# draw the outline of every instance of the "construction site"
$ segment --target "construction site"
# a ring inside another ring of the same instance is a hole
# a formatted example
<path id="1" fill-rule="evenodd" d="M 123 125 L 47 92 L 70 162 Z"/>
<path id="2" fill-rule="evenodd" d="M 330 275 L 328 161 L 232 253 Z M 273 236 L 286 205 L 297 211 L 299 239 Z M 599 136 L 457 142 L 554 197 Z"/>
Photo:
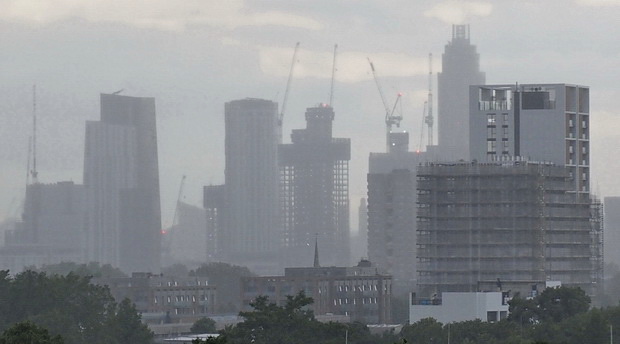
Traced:
<path id="1" fill-rule="evenodd" d="M 418 207 L 417 224 L 418 284 L 420 295 L 431 295 L 443 292 L 473 292 L 499 289 L 528 296 L 540 285 L 548 281 L 560 281 L 564 285 L 580 287 L 592 296 L 597 294 L 597 287 L 602 279 L 602 239 L 601 220 L 602 208 L 599 201 L 592 201 L 589 195 L 572 192 L 573 184 L 568 168 L 547 163 L 528 162 L 516 160 L 494 163 L 427 163 L 418 167 L 417 180 Z"/>

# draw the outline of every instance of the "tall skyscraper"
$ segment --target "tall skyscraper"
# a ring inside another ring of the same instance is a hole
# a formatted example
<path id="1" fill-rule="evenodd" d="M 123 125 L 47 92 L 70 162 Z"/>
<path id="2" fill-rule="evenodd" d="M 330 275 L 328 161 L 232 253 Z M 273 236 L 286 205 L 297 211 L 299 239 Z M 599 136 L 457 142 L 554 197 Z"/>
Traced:
<path id="1" fill-rule="evenodd" d="M 319 106 L 308 108 L 305 115 L 307 125 L 305 129 L 292 130 L 292 143 L 280 145 L 279 159 L 281 178 L 281 212 L 283 228 L 283 242 L 287 255 L 288 266 L 304 266 L 312 255 L 313 244 L 317 239 L 321 250 L 321 256 L 325 265 L 343 265 L 348 263 L 349 215 L 349 192 L 348 188 L 350 151 L 350 139 L 333 138 L 332 125 L 335 115 L 333 109 L 329 106 L 323 104 Z"/>
<path id="2" fill-rule="evenodd" d="M 219 248 L 228 262 L 246 265 L 258 273 L 277 271 L 277 256 L 279 247 L 278 186 L 278 171 L 277 156 L 280 131 L 278 124 L 278 104 L 272 101 L 257 99 L 243 99 L 225 103 L 225 187 L 226 213 L 225 230 L 218 234 L 218 240 L 222 243 Z"/>
<path id="3" fill-rule="evenodd" d="M 476 85 L 470 87 L 470 117 L 469 121 L 470 139 L 469 143 L 471 158 L 480 161 L 496 161 L 517 156 L 530 160 L 551 162 L 569 169 L 575 192 L 590 193 L 590 151 L 589 88 L 584 86 L 561 84 L 524 84 L 522 85 Z"/>
<path id="4" fill-rule="evenodd" d="M 470 44 L 470 33 L 468 25 L 452 25 L 452 40 L 445 46 L 445 50 L 442 56 L 442 72 L 438 74 L 438 141 L 441 160 L 469 160 L 469 134 L 468 130 L 469 116 L 469 85 L 483 85 L 486 81 L 484 73 L 480 71 L 479 56 L 474 45 Z"/>
<path id="5" fill-rule="evenodd" d="M 141 271 L 154 272 L 160 270 L 161 224 L 155 102 L 154 99 L 105 94 L 101 94 L 101 121 L 87 121 L 84 166 L 84 183 L 87 189 L 89 213 L 89 228 L 87 242 L 87 249 L 90 260 L 111 264 L 129 272 Z"/>

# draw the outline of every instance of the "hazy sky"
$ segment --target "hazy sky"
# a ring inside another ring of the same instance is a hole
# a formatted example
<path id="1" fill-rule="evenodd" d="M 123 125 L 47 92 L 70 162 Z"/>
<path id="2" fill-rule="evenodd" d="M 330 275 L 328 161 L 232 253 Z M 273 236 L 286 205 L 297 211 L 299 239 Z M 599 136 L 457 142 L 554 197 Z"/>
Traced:
<path id="1" fill-rule="evenodd" d="M 284 138 L 288 143 L 291 129 L 304 127 L 304 109 L 329 100 L 333 44 L 339 44 L 337 80 L 334 98 L 335 136 L 352 138 L 351 184 L 352 224 L 356 223 L 359 198 L 365 196 L 368 152 L 384 150 L 384 111 L 365 57 L 372 58 L 390 102 L 398 91 L 405 93 L 403 128 L 411 132 L 412 150 L 418 146 L 427 81 L 427 53 L 434 53 L 434 70 L 440 71 L 440 56 L 451 34 L 451 23 L 471 23 L 471 37 L 481 56 L 481 69 L 486 72 L 488 83 L 570 83 L 591 86 L 592 187 L 600 196 L 620 195 L 620 182 L 615 179 L 620 167 L 617 150 L 620 145 L 620 23 L 620 0 L 452 1 L 402 0 L 278 0 L 268 1 L 248 0 L 0 0 L 0 219 L 19 214 L 25 187 L 28 138 L 31 132 L 32 84 L 37 83 L 39 124 L 38 168 L 40 181 L 47 183 L 65 180 L 82 181 L 84 121 L 99 118 L 99 94 L 124 89 L 123 95 L 156 97 L 157 106 L 163 224 L 170 224 L 181 177 L 187 174 L 184 201 L 194 204 L 200 203 L 202 185 L 224 182 L 224 102 L 249 96 L 281 102 L 295 42 L 302 42 L 284 123 Z"/>

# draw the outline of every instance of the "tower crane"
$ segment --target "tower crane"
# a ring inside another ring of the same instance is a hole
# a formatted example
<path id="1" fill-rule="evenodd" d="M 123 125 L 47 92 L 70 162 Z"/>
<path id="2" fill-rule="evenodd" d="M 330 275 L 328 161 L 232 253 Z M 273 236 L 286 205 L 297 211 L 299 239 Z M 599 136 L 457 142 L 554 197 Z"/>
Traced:
<path id="1" fill-rule="evenodd" d="M 328 105 L 333 108 L 333 104 L 334 86 L 335 81 L 336 65 L 336 61 L 337 51 L 338 45 L 336 44 L 334 45 L 333 60 L 332 70 L 331 83 L 330 94 L 329 101 Z"/>
<path id="2" fill-rule="evenodd" d="M 428 64 L 429 68 L 428 85 L 427 109 L 427 113 L 424 119 L 425 124 L 427 125 L 428 133 L 428 141 L 427 145 L 433 145 L 433 126 L 434 122 L 433 111 L 433 104 L 432 81 L 433 76 L 432 69 L 432 53 L 429 53 L 429 57 Z"/>
<path id="3" fill-rule="evenodd" d="M 368 61 L 370 65 L 373 76 L 375 82 L 385 109 L 386 136 L 386 147 L 388 153 L 390 150 L 390 133 L 393 125 L 396 125 L 396 127 L 400 127 L 400 123 L 402 119 L 402 115 L 395 115 L 395 111 L 402 97 L 402 93 L 398 93 L 395 101 L 393 106 L 390 108 L 387 101 L 378 78 L 376 72 L 374 65 L 368 57 Z"/>
<path id="4" fill-rule="evenodd" d="M 288 99 L 288 97 L 292 81 L 294 69 L 297 59 L 297 55 L 300 43 L 298 41 L 295 46 L 292 60 L 290 68 L 287 82 L 283 100 L 280 113 L 278 117 L 278 126 L 282 126 L 284 116 Z"/>

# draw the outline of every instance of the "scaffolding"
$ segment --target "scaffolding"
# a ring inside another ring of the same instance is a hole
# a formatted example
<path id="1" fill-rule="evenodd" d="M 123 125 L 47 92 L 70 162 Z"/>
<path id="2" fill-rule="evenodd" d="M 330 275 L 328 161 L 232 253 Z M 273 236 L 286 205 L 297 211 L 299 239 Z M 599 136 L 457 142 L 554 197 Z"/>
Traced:
<path id="1" fill-rule="evenodd" d="M 511 283 L 525 293 L 531 284 L 559 281 L 566 285 L 579 286 L 592 295 L 595 279 L 593 275 L 593 244 L 589 195 L 572 193 L 572 182 L 568 169 L 550 164 L 521 161 L 507 161 L 495 163 L 458 163 L 452 164 L 430 163 L 419 166 L 417 178 L 418 206 L 417 224 L 418 286 L 421 293 L 479 291 L 480 285 L 489 285 L 496 281 Z M 499 288 L 503 283 L 497 282 Z"/>

